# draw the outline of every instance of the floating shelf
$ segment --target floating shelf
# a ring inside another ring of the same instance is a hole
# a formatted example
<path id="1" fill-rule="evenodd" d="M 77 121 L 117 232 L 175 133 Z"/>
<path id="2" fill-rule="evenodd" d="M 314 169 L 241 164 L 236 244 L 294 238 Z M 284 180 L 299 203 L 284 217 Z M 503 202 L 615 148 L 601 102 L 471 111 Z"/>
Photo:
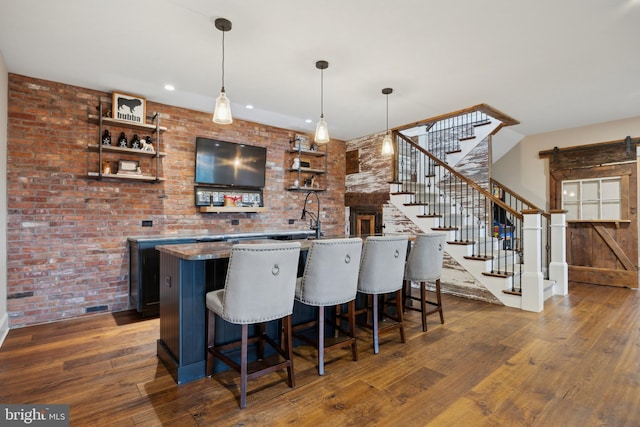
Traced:
<path id="1" fill-rule="evenodd" d="M 310 191 L 323 192 L 327 190 L 324 188 L 316 188 L 306 187 L 302 187 L 290 186 L 292 187 L 287 187 L 287 191 L 297 191 L 306 192 Z"/>
<path id="2" fill-rule="evenodd" d="M 326 152 L 322 151 L 317 151 L 301 149 L 290 149 L 286 151 L 289 153 L 296 154 L 298 153 L 310 156 L 322 157 L 327 155 Z"/>
<path id="3" fill-rule="evenodd" d="M 139 149 L 135 149 L 108 145 L 102 145 L 102 152 L 115 152 L 125 154 L 131 154 L 135 155 L 140 156 L 154 157 L 156 154 L 161 157 L 167 156 L 165 152 L 161 152 L 157 153 L 156 152 L 144 151 Z M 88 145 L 88 151 L 99 151 L 100 147 L 97 145 Z"/>
<path id="4" fill-rule="evenodd" d="M 102 174 L 102 178 L 105 179 L 133 180 L 136 181 L 147 181 L 151 182 L 158 181 L 165 181 L 166 179 L 161 177 L 157 178 L 154 176 L 142 175 L 106 174 Z M 87 177 L 94 178 L 100 178 L 100 174 L 97 172 L 89 172 Z"/>
<path id="5" fill-rule="evenodd" d="M 299 168 L 292 168 L 288 169 L 288 171 L 293 172 L 310 173 L 320 174 L 324 174 L 327 172 L 323 169 L 315 169 L 303 167 Z"/>
<path id="6" fill-rule="evenodd" d="M 125 121 L 111 118 L 107 117 L 102 117 L 102 122 L 109 125 L 125 127 L 135 129 L 145 129 L 151 131 L 156 131 L 156 125 L 152 124 L 143 123 L 143 124 Z M 100 117 L 97 115 L 93 115 L 89 114 L 88 117 L 89 121 L 98 123 L 100 121 Z M 160 132 L 164 132 L 168 128 L 160 126 L 158 128 Z"/>
<path id="7" fill-rule="evenodd" d="M 201 213 L 255 213 L 266 212 L 266 207 L 232 207 L 226 206 L 228 207 L 222 206 L 202 206 L 199 208 Z"/>

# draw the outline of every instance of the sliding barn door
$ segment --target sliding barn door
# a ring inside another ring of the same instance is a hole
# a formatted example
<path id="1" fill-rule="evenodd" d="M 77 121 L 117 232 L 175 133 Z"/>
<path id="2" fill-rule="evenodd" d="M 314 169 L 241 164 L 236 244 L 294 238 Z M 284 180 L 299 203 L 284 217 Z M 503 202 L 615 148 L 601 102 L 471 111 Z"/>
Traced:
<path id="1" fill-rule="evenodd" d="M 628 140 L 552 151 L 550 156 L 551 192 L 551 208 L 567 210 L 567 261 L 569 268 L 569 281 L 601 285 L 638 288 L 638 232 L 637 203 L 637 171 L 635 142 Z"/>

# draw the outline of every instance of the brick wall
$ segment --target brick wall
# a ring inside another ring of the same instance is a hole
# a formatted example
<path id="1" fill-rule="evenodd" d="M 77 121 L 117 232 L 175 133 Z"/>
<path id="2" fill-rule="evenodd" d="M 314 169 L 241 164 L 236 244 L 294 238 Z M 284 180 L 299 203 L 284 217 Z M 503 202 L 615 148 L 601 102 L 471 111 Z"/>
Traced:
<path id="1" fill-rule="evenodd" d="M 166 152 L 161 169 L 167 181 L 158 184 L 87 179 L 87 171 L 97 165 L 97 153 L 88 152 L 87 145 L 98 143 L 98 125 L 87 121 L 88 114 L 96 114 L 99 102 L 110 103 L 112 94 L 11 74 L 9 78 L 8 144 L 8 310 L 11 328 L 80 316 L 99 311 L 120 311 L 128 308 L 128 257 L 127 238 L 131 236 L 193 234 L 287 230 L 307 230 L 309 225 L 298 221 L 305 193 L 285 191 L 285 152 L 295 132 L 289 130 L 238 120 L 231 125 L 221 126 L 212 123 L 210 114 L 147 101 L 147 113 L 160 112 L 162 125 L 169 129 L 162 134 L 162 151 Z M 266 186 L 263 193 L 267 212 L 250 214 L 200 214 L 194 206 L 194 152 L 196 136 L 200 136 L 267 147 Z M 343 234 L 345 227 L 344 194 L 345 170 L 343 141 L 332 141 L 329 145 L 327 192 L 321 193 L 323 231 L 327 234 Z M 153 228 L 141 227 L 141 220 L 153 220 Z M 112 128 L 112 138 L 116 140 L 120 130 Z M 231 225 L 231 219 L 239 219 L 239 225 Z M 293 225 L 288 224 L 288 219 L 296 219 Z M 135 132 L 126 130 L 128 138 Z"/>

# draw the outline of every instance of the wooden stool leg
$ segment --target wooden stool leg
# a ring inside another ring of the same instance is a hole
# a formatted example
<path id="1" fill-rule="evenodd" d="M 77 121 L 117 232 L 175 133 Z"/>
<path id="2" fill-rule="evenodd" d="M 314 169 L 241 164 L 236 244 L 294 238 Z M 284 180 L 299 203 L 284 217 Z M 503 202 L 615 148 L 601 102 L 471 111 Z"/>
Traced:
<path id="1" fill-rule="evenodd" d="M 248 371 L 247 361 L 248 341 L 248 325 L 243 323 L 241 331 L 241 358 L 240 362 L 241 374 L 241 382 L 240 389 L 241 387 L 240 407 L 245 409 L 246 405 L 246 394 Z"/>
<path id="2" fill-rule="evenodd" d="M 288 384 L 291 388 L 295 387 L 295 378 L 293 362 L 293 356 L 292 333 L 292 328 L 291 315 L 290 315 L 283 318 L 282 323 L 283 323 L 284 347 L 283 349 L 287 355 L 287 359 L 289 363 L 287 367 L 288 379 Z"/>
<path id="3" fill-rule="evenodd" d="M 373 332 L 373 340 L 374 354 L 378 354 L 379 352 L 378 324 L 378 295 L 370 295 L 372 300 L 373 310 L 372 322 Z"/>
<path id="4" fill-rule="evenodd" d="M 423 332 L 427 332 L 427 309 L 426 304 L 427 306 L 426 299 L 426 282 L 422 281 L 420 284 L 421 305 L 421 309 L 422 325 Z"/>
<path id="5" fill-rule="evenodd" d="M 437 279 L 435 283 L 437 301 L 439 314 L 440 314 L 440 319 L 442 324 L 444 324 L 444 320 L 442 303 L 441 298 L 441 288 L 440 279 Z"/>
<path id="6" fill-rule="evenodd" d="M 318 324 L 319 333 L 318 344 L 318 371 L 320 376 L 324 375 L 324 348 L 325 330 L 324 326 L 325 320 L 325 314 L 324 316 L 325 307 L 321 306 L 319 307 Z"/>
<path id="7" fill-rule="evenodd" d="M 401 289 L 396 292 L 396 305 L 397 319 L 400 324 L 399 328 L 400 332 L 401 340 L 402 343 L 405 343 L 405 336 L 403 320 L 402 294 L 403 293 L 402 289 Z"/>
<path id="8" fill-rule="evenodd" d="M 358 361 L 358 355 L 356 335 L 356 321 L 355 310 L 356 312 L 355 304 L 355 300 L 353 300 L 348 303 L 349 317 L 349 322 L 350 336 L 353 340 L 351 345 L 352 353 L 352 357 L 354 361 Z"/>

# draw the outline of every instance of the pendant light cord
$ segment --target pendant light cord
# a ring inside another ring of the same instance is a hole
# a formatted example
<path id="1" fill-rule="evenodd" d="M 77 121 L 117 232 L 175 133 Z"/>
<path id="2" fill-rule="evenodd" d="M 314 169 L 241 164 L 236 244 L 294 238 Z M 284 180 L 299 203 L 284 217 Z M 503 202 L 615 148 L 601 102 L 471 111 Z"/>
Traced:
<path id="1" fill-rule="evenodd" d="M 386 96 L 386 131 L 387 135 L 389 133 L 388 116 L 388 93 Z"/>
<path id="2" fill-rule="evenodd" d="M 224 86 L 225 66 L 225 41 L 224 43 L 225 35 L 225 31 L 222 31 L 222 87 L 220 91 L 225 92 Z"/>
<path id="3" fill-rule="evenodd" d="M 323 86 L 323 69 L 321 69 L 321 118 L 323 118 L 324 117 L 323 112 L 323 91 L 324 93 Z"/>

